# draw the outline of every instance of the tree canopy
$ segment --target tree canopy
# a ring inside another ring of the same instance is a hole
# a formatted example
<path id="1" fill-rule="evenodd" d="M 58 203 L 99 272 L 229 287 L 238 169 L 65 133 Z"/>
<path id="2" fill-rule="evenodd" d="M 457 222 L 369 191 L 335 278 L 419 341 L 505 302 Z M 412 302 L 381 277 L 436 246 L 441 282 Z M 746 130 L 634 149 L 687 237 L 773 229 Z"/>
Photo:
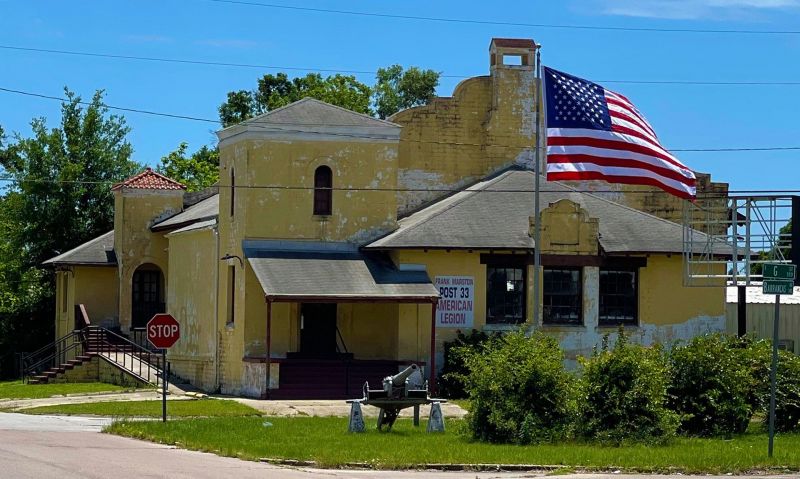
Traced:
<path id="1" fill-rule="evenodd" d="M 379 68 L 377 72 L 377 82 L 374 88 L 374 98 L 376 113 L 379 118 L 384 119 L 399 111 L 416 106 L 427 104 L 435 95 L 435 89 L 438 84 L 440 74 L 432 70 L 423 70 L 416 67 L 411 67 L 404 71 L 401 65 L 393 65 L 387 68 Z"/>
<path id="2" fill-rule="evenodd" d="M 122 117 L 110 114 L 102 102 L 103 92 L 98 90 L 86 105 L 75 93 L 65 88 L 66 99 L 62 104 L 60 125 L 49 129 L 44 118 L 32 119 L 30 137 L 14 134 L 9 140 L 0 127 L 0 166 L 9 180 L 0 197 L 0 359 L 13 348 L 17 350 L 41 346 L 42 340 L 50 340 L 54 315 L 54 289 L 52 273 L 41 268 L 42 262 L 112 229 L 113 225 L 113 198 L 110 188 L 111 184 L 135 173 L 139 166 L 131 160 L 132 148 L 126 137 L 130 130 Z"/>
<path id="3" fill-rule="evenodd" d="M 198 191 L 210 186 L 217 182 L 219 178 L 219 154 L 218 150 L 205 145 L 187 157 L 188 143 L 182 142 L 176 150 L 161 158 L 157 171 L 169 177 L 186 185 L 189 192 Z"/>
<path id="4" fill-rule="evenodd" d="M 386 118 L 403 109 L 424 104 L 434 97 L 440 74 L 432 70 L 423 70 L 413 66 L 405 70 L 399 64 L 377 70 L 375 86 L 371 87 L 359 81 L 352 75 L 335 74 L 325 77 L 317 73 L 310 73 L 302 77 L 291 78 L 285 73 L 267 74 L 257 80 L 257 87 L 253 90 L 228 91 L 226 101 L 219 106 L 220 121 L 226 127 L 307 97 L 313 98 L 357 112 Z"/>

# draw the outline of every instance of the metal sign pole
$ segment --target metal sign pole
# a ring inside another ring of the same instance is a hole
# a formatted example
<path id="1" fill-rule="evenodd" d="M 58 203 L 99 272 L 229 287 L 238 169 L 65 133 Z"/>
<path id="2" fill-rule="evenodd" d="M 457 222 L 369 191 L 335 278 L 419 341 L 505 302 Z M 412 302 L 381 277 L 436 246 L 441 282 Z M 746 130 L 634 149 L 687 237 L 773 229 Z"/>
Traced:
<path id="1" fill-rule="evenodd" d="M 168 384 L 167 372 L 166 353 L 166 349 L 162 347 L 162 422 L 167 422 L 167 398 L 166 400 Z"/>
<path id="2" fill-rule="evenodd" d="M 770 375 L 771 387 L 770 394 L 769 417 L 769 436 L 768 455 L 771 459 L 773 456 L 775 421 L 775 413 L 776 391 L 778 355 L 779 327 L 780 303 L 780 295 L 775 295 L 775 314 L 773 328 L 773 344 L 772 359 Z"/>

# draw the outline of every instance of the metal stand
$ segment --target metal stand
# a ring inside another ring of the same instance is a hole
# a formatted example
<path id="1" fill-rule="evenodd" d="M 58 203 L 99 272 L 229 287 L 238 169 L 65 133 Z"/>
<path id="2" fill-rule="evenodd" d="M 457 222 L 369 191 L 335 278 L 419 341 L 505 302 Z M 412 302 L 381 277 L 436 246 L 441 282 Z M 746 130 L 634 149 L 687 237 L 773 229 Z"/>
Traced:
<path id="1" fill-rule="evenodd" d="M 773 458 L 775 419 L 775 410 L 777 378 L 778 353 L 779 331 L 780 299 L 780 295 L 775 295 L 775 314 L 773 328 L 773 344 L 772 359 L 770 375 L 771 387 L 770 394 L 769 417 L 769 434 L 768 457 Z"/>
<path id="2" fill-rule="evenodd" d="M 162 422 L 167 422 L 167 398 L 166 400 L 168 385 L 168 371 L 166 359 L 166 349 L 162 349 Z"/>

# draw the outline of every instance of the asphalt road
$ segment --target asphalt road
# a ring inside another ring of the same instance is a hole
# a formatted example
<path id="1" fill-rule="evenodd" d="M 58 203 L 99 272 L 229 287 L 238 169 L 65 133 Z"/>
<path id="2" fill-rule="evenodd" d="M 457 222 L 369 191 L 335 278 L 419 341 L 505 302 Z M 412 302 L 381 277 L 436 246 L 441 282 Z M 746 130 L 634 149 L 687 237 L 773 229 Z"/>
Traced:
<path id="1" fill-rule="evenodd" d="M 105 479 L 182 478 L 203 479 L 232 477 L 238 479 L 297 479 L 384 478 L 388 479 L 413 478 L 447 479 L 460 478 L 500 478 L 507 479 L 541 477 L 542 473 L 486 473 L 419 471 L 347 471 L 281 467 L 179 449 L 126 438 L 98 433 L 109 419 L 54 416 L 35 416 L 0 412 L 0 478 L 17 479 Z M 577 479 L 655 477 L 614 474 L 585 474 L 564 476 Z M 680 476 L 684 479 L 692 476 Z M 700 476 L 705 479 L 711 476 Z"/>

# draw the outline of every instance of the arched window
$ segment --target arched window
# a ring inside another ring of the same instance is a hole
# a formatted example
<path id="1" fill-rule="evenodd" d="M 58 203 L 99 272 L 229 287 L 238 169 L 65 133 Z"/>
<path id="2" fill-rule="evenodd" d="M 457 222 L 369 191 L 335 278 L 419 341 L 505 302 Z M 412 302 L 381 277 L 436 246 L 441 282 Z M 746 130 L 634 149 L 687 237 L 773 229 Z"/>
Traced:
<path id="1" fill-rule="evenodd" d="M 317 168 L 314 175 L 314 196 L 313 215 L 332 215 L 332 172 L 329 167 L 324 165 Z"/>

